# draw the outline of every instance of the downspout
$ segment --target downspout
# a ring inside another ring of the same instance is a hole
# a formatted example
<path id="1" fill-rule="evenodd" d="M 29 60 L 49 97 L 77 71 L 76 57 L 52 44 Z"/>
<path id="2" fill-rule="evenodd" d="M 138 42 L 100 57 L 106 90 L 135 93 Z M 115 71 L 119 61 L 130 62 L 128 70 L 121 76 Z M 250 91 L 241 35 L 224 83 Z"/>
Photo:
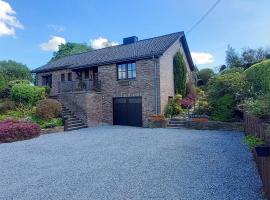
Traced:
<path id="1" fill-rule="evenodd" d="M 154 81 L 155 97 L 155 113 L 157 116 L 158 112 L 158 93 L 157 78 L 157 61 L 155 60 L 155 56 L 153 56 L 154 70 Z"/>

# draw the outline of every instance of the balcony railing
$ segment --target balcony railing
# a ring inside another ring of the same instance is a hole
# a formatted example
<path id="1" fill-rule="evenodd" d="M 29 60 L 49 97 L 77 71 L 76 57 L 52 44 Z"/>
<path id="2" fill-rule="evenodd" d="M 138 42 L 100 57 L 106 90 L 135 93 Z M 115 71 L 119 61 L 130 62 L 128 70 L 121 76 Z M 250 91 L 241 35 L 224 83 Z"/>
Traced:
<path id="1" fill-rule="evenodd" d="M 89 91 L 101 91 L 101 81 L 99 80 L 79 80 L 77 81 L 69 81 L 59 82 L 59 84 L 58 89 L 59 93 L 72 92 Z"/>

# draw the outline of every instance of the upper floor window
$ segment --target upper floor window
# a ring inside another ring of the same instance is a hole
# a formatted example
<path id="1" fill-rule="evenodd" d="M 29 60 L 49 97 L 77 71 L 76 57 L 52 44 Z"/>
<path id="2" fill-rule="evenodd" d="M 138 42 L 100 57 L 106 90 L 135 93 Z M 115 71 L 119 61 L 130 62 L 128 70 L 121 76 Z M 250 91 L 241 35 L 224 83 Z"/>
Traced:
<path id="1" fill-rule="evenodd" d="M 133 79 L 137 78 L 136 77 L 136 64 L 134 61 L 133 63 L 129 63 L 119 64 L 117 66 L 117 72 L 118 80 Z"/>
<path id="2" fill-rule="evenodd" d="M 61 82 L 64 82 L 65 80 L 65 74 L 61 74 Z"/>
<path id="3" fill-rule="evenodd" d="M 68 81 L 72 81 L 72 73 L 68 73 Z"/>

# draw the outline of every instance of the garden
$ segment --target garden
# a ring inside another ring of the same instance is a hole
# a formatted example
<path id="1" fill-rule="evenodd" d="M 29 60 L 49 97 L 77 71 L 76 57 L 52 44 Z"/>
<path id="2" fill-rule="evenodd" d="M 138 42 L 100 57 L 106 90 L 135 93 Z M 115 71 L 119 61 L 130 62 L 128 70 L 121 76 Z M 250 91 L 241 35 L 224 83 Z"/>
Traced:
<path id="1" fill-rule="evenodd" d="M 0 142 L 11 142 L 19 140 L 28 139 L 39 136 L 41 133 L 42 129 L 47 129 L 64 125 L 61 117 L 61 104 L 56 100 L 48 98 L 49 88 L 34 86 L 34 79 L 31 75 L 30 70 L 24 65 L 11 61 L 1 61 L 0 64 Z"/>

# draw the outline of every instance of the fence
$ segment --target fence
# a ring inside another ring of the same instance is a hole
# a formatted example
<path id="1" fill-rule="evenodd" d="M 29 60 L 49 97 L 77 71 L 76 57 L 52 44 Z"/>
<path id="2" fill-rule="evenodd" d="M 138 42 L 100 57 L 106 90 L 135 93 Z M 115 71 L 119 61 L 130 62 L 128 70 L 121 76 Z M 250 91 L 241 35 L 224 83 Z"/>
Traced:
<path id="1" fill-rule="evenodd" d="M 265 123 L 258 118 L 251 116 L 246 113 L 244 115 L 244 129 L 246 134 L 254 135 L 255 136 L 264 140 L 269 143 L 270 143 L 270 125 L 269 123 Z M 255 152 L 254 154 L 254 158 L 256 162 L 264 187 L 264 191 L 269 200 L 270 200 L 270 157 L 258 157 Z"/>

